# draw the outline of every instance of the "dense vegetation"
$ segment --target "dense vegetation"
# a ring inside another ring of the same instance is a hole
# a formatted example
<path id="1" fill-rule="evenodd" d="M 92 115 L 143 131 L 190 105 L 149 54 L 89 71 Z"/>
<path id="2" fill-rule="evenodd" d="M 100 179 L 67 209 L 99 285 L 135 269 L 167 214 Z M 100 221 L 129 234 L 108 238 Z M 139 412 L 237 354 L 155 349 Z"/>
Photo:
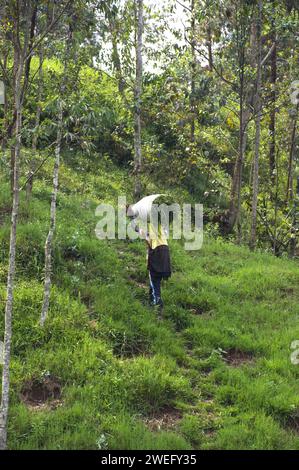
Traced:
<path id="1" fill-rule="evenodd" d="M 256 449 L 299 449 L 299 402 L 297 390 L 298 367 L 290 361 L 292 342 L 299 339 L 298 201 L 299 196 L 298 149 L 298 53 L 299 9 L 298 0 L 196 0 L 155 2 L 151 0 L 68 1 L 4 0 L 0 2 L 0 142 L 0 339 L 4 336 L 0 417 L 0 449 Z M 147 304 L 147 277 L 144 244 L 140 241 L 98 240 L 95 235 L 97 204 L 109 202 L 116 206 L 118 196 L 125 194 L 129 203 L 151 193 L 166 193 L 170 202 L 204 203 L 204 245 L 200 251 L 186 252 L 182 241 L 170 241 L 174 275 L 164 288 L 165 309 L 160 323 Z"/>

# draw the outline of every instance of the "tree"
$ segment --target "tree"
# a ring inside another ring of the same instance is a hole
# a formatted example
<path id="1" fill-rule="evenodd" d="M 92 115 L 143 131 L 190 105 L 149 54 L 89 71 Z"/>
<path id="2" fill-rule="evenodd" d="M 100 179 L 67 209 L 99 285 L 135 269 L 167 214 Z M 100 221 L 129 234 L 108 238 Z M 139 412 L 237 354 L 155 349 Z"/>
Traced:
<path id="1" fill-rule="evenodd" d="M 276 20 L 276 8 L 275 1 L 273 1 L 271 24 L 271 41 L 273 46 L 273 50 L 271 56 L 271 65 L 270 80 L 271 88 L 270 111 L 269 136 L 270 141 L 269 146 L 269 163 L 270 177 L 272 184 L 275 182 L 276 156 L 276 98 L 277 90 L 276 92 L 277 72 L 277 43 Z"/>
<path id="2" fill-rule="evenodd" d="M 136 71 L 134 95 L 134 147 L 135 151 L 134 166 L 134 175 L 135 179 L 134 190 L 134 195 L 136 199 L 140 198 L 142 190 L 141 180 L 142 160 L 141 123 L 141 101 L 142 91 L 143 69 L 143 59 L 142 55 L 143 41 L 143 0 L 135 0 L 136 22 L 135 44 L 136 50 Z"/>
<path id="3" fill-rule="evenodd" d="M 191 47 L 191 81 L 190 104 L 190 112 L 191 116 L 190 131 L 190 142 L 194 144 L 195 138 L 195 109 L 196 105 L 195 101 L 196 85 L 196 71 L 197 67 L 196 58 L 196 0 L 191 0 L 191 24 L 190 28 L 191 32 L 191 41 L 190 39 Z"/>
<path id="4" fill-rule="evenodd" d="M 259 167 L 260 149 L 261 127 L 261 96 L 262 74 L 262 43 L 261 45 L 262 37 L 262 13 L 263 5 L 262 0 L 258 0 L 258 9 L 256 21 L 256 89 L 254 101 L 255 127 L 256 125 L 253 170 L 253 184 L 252 207 L 251 232 L 250 239 L 250 248 L 254 250 L 256 243 L 257 208 L 259 184 Z"/>
<path id="5" fill-rule="evenodd" d="M 39 131 L 40 123 L 42 108 L 41 104 L 43 87 L 43 62 L 44 60 L 42 47 L 40 47 L 39 54 L 38 84 L 37 99 L 37 105 L 35 118 L 35 122 L 34 133 L 32 139 L 32 155 L 30 163 L 30 167 L 29 174 L 26 185 L 26 196 L 27 202 L 30 200 L 33 188 L 34 175 L 35 169 L 35 158 L 37 150 L 38 137 Z"/>
<path id="6" fill-rule="evenodd" d="M 13 99 L 15 120 L 14 129 L 14 135 L 15 143 L 12 150 L 13 160 L 13 197 L 11 219 L 9 258 L 7 282 L 7 294 L 5 310 L 4 358 L 2 378 L 2 390 L 0 412 L 0 450 L 6 449 L 7 437 L 7 423 L 9 407 L 10 369 L 11 339 L 12 341 L 12 321 L 15 273 L 16 257 L 16 244 L 17 224 L 19 208 L 19 173 L 21 142 L 22 120 L 22 81 L 28 56 L 30 36 L 30 22 L 33 6 L 32 2 L 22 2 L 17 1 L 16 8 L 10 11 L 12 19 L 12 28 L 11 35 L 14 53 Z"/>
<path id="7" fill-rule="evenodd" d="M 48 314 L 52 280 L 52 257 L 53 243 L 56 227 L 56 212 L 59 178 L 59 174 L 61 155 L 61 151 L 64 125 L 63 125 L 66 94 L 66 87 L 70 77 L 69 77 L 71 57 L 71 51 L 75 52 L 73 45 L 74 14 L 71 8 L 67 13 L 69 22 L 64 55 L 64 64 L 58 100 L 57 134 L 56 136 L 55 151 L 55 159 L 53 173 L 53 186 L 51 198 L 50 213 L 50 220 L 49 229 L 45 244 L 45 256 L 44 279 L 44 291 L 40 322 L 43 327 Z"/>
<path id="8" fill-rule="evenodd" d="M 62 13 L 64 5 L 56 17 L 54 13 L 52 20 L 46 29 L 34 40 L 34 29 L 37 4 L 36 0 L 27 0 L 23 1 L 17 0 L 13 5 L 10 1 L 5 5 L 6 9 L 3 22 L 9 17 L 11 21 L 11 26 L 5 38 L 10 44 L 13 49 L 13 60 L 12 101 L 11 122 L 10 127 L 13 131 L 13 142 L 11 153 L 11 164 L 13 164 L 13 181 L 12 204 L 8 270 L 7 281 L 7 291 L 5 309 L 4 357 L 4 361 L 2 377 L 2 390 L 0 412 L 0 449 L 5 449 L 7 441 L 7 423 L 9 407 L 10 367 L 12 332 L 12 324 L 16 262 L 16 240 L 19 209 L 19 176 L 22 136 L 22 120 L 24 100 L 27 92 L 31 58 L 37 46 L 42 43 L 46 36 L 56 24 Z"/>
<path id="9" fill-rule="evenodd" d="M 251 113 L 252 89 L 248 83 L 246 70 L 252 56 L 252 46 L 253 42 L 252 25 L 250 11 L 247 5 L 238 0 L 236 7 L 235 16 L 235 36 L 237 52 L 237 64 L 239 111 L 239 145 L 238 154 L 235 162 L 231 185 L 230 198 L 227 222 L 227 231 L 231 233 L 236 223 L 238 226 L 238 241 L 241 237 L 240 220 L 241 200 L 242 177 L 247 139 L 247 129 Z M 247 44 L 250 37 L 251 46 L 249 49 L 250 59 L 246 56 Z"/>
<path id="10" fill-rule="evenodd" d="M 287 190 L 286 193 L 286 203 L 293 202 L 294 196 L 294 164 L 295 154 L 296 140 L 296 136 L 298 116 L 299 105 L 298 103 L 293 112 L 292 120 L 291 133 L 290 146 L 288 164 Z"/>

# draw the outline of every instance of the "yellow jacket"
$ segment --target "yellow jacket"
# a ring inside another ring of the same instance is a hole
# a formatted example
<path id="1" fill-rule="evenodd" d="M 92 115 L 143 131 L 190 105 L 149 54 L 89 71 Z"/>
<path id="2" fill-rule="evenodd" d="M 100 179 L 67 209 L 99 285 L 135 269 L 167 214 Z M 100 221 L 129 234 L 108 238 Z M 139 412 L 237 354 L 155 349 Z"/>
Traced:
<path id="1" fill-rule="evenodd" d="M 152 250 L 153 250 L 159 246 L 164 245 L 168 246 L 168 243 L 166 235 L 160 224 L 157 231 L 154 227 L 150 222 L 148 225 L 148 233 L 146 239 L 148 242 Z"/>

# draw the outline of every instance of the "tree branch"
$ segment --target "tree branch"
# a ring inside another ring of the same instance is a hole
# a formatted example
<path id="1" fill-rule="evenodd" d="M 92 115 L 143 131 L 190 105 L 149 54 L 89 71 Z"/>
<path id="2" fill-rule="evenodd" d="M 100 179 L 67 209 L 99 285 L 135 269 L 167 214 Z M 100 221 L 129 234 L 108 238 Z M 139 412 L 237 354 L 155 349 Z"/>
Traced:
<path id="1" fill-rule="evenodd" d="M 213 69 L 219 77 L 220 78 L 227 84 L 231 86 L 234 89 L 236 85 L 235 83 L 225 78 L 222 74 L 216 67 L 213 63 L 212 66 Z M 204 59 L 208 60 L 208 57 L 201 51 L 196 47 L 194 47 L 194 48 L 198 54 L 199 53 Z M 192 44 L 190 40 L 188 38 L 185 31 L 185 39 L 188 43 L 191 47 L 192 45 Z"/>
<path id="2" fill-rule="evenodd" d="M 266 55 L 261 62 L 261 66 L 263 66 L 268 59 L 270 57 L 274 50 L 276 46 L 276 45 L 274 42 Z"/>
<path id="3" fill-rule="evenodd" d="M 176 4 L 177 3 L 184 8 L 190 12 L 192 12 L 191 8 L 186 5 L 182 3 L 178 0 L 176 0 Z"/>
<path id="4" fill-rule="evenodd" d="M 34 172 L 30 174 L 30 175 L 26 180 L 22 187 L 19 190 L 20 192 L 26 188 L 27 184 L 38 172 L 50 157 L 52 155 L 50 154 L 43 159 L 40 165 L 36 168 Z M 56 141 L 52 142 L 48 147 L 49 150 L 54 144 L 56 144 Z"/>
<path id="5" fill-rule="evenodd" d="M 36 41 L 32 45 L 26 57 L 26 60 L 30 59 L 29 58 L 37 47 L 42 41 L 48 33 L 52 30 L 68 7 L 72 2 L 72 0 L 68 0 L 67 2 L 60 12 L 56 17 L 52 19 L 49 25 L 46 29 Z"/>

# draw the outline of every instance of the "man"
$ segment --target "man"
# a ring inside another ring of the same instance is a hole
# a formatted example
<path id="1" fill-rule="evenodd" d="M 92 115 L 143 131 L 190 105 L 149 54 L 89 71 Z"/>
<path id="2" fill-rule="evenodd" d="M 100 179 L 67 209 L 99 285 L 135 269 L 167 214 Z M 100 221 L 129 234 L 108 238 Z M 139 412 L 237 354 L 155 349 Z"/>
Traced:
<path id="1" fill-rule="evenodd" d="M 159 308 L 160 315 L 162 313 L 163 305 L 163 301 L 161 295 L 161 283 L 162 279 L 169 279 L 171 273 L 170 254 L 166 235 L 160 223 L 156 229 L 149 222 L 149 230 L 146 239 L 148 246 L 148 265 L 150 285 L 150 301 L 152 305 L 160 307 Z"/>
<path id="2" fill-rule="evenodd" d="M 167 238 L 165 231 L 162 226 L 161 221 L 161 217 L 159 217 L 156 226 L 150 222 L 142 223 L 142 226 L 146 225 L 147 229 L 140 228 L 137 223 L 139 215 L 138 211 L 134 211 L 132 205 L 127 214 L 132 217 L 132 225 L 135 231 L 139 233 L 142 238 L 146 241 L 148 249 L 147 258 L 147 267 L 149 272 L 150 290 L 149 294 L 150 296 L 150 304 L 153 306 L 158 307 L 158 317 L 161 318 L 163 306 L 163 301 L 161 295 L 161 283 L 162 279 L 168 279 L 171 275 L 171 269 L 170 256 Z M 147 220 L 149 216 L 149 212 L 147 212 Z M 145 219 L 144 215 L 141 219 Z"/>

